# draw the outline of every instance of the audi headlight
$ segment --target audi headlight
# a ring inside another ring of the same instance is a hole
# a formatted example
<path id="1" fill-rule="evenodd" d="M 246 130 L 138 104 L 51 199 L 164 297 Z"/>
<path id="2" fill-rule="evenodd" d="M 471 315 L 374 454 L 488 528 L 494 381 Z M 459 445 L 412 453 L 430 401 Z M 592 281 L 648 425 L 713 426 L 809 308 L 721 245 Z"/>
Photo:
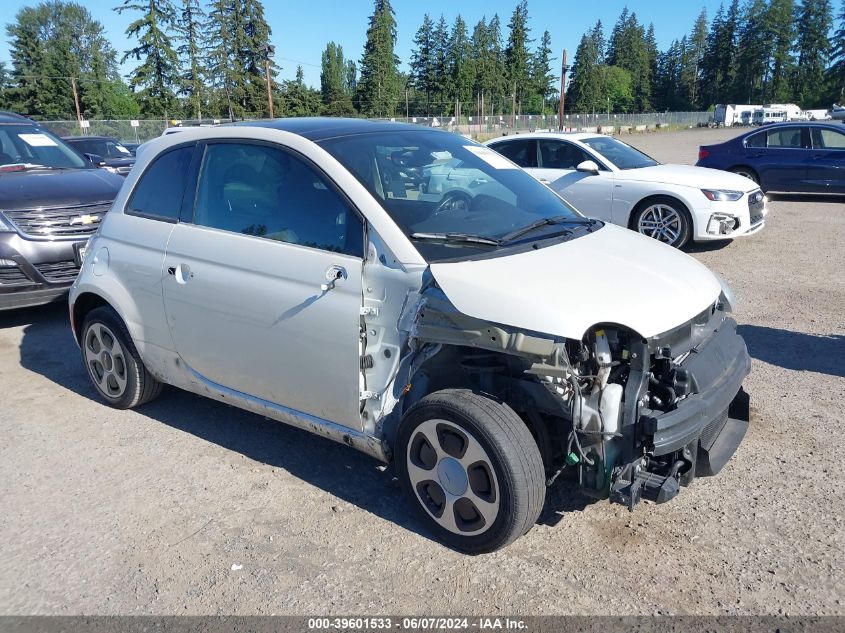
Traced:
<path id="1" fill-rule="evenodd" d="M 715 189 L 717 190 L 701 189 L 702 193 L 711 201 L 736 201 L 742 198 L 744 194 L 740 191 Z"/>

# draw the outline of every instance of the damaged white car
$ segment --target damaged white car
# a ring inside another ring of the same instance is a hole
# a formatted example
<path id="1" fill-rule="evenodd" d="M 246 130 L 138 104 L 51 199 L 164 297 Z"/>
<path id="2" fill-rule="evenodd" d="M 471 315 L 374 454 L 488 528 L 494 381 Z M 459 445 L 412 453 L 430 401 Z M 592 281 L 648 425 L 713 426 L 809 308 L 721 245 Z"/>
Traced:
<path id="1" fill-rule="evenodd" d="M 697 476 L 715 474 L 731 457 L 747 429 L 748 398 L 740 387 L 751 365 L 730 313 L 734 301 L 729 289 L 700 263 L 668 246 L 626 230 L 581 216 L 557 195 L 493 151 L 453 134 L 415 126 L 342 119 L 288 119 L 247 125 L 189 130 L 150 142 L 89 245 L 70 297 L 71 324 L 87 371 L 100 396 L 113 407 L 131 408 L 156 397 L 163 382 L 267 416 L 346 444 L 395 466 L 406 492 L 433 533 L 452 547 L 473 553 L 496 550 L 528 531 L 541 513 L 547 484 L 571 473 L 585 494 L 634 507 L 641 500 L 668 501 Z"/>

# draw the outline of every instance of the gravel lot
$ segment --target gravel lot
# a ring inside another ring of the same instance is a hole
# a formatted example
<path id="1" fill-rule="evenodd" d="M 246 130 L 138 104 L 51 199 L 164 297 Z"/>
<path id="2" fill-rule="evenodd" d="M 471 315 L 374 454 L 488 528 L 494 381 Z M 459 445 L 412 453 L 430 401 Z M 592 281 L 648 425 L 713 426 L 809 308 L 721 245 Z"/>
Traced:
<path id="1" fill-rule="evenodd" d="M 691 253 L 733 284 L 739 300 L 739 321 L 754 361 L 746 387 L 752 398 L 754 421 L 738 453 L 718 477 L 698 480 L 669 505 L 639 505 L 635 511 L 576 497 L 565 481 L 550 492 L 542 523 L 506 550 L 482 557 L 464 557 L 429 540 L 409 514 L 390 471 L 349 449 L 236 409 L 173 389 L 139 411 L 115 412 L 96 401 L 67 326 L 65 306 L 0 314 L 0 544 L 0 612 L 7 614 L 400 614 L 404 613 L 527 614 L 844 614 L 845 580 L 845 480 L 841 458 L 845 453 L 845 201 L 793 197 L 773 201 L 767 229 L 754 238 L 694 249 Z M 731 131 L 699 130 L 629 137 L 632 143 L 664 162 L 695 162 L 698 144 L 733 136 Z"/>

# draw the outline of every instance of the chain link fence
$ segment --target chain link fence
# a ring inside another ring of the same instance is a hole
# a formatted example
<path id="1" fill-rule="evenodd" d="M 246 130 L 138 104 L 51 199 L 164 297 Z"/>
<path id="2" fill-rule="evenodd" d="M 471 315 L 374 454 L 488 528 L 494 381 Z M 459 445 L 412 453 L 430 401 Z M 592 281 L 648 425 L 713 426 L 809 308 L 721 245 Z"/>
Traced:
<path id="1" fill-rule="evenodd" d="M 664 128 L 701 126 L 712 122 L 714 116 L 709 112 L 665 112 L 629 114 L 619 113 L 565 114 L 564 126 L 567 131 L 583 131 L 616 134 L 643 132 Z M 394 117 L 390 120 L 446 129 L 479 138 L 485 138 L 510 133 L 544 130 L 557 131 L 558 127 L 558 115 L 511 115 L 503 114 L 478 116 L 440 116 Z M 88 135 L 113 137 L 125 142 L 143 142 L 159 135 L 174 123 L 170 119 L 140 119 L 136 120 L 91 120 L 83 122 L 84 128 L 75 120 L 51 121 L 40 122 L 60 136 Z M 212 119 L 201 120 L 183 120 L 178 123 L 183 126 L 212 125 L 227 121 Z"/>

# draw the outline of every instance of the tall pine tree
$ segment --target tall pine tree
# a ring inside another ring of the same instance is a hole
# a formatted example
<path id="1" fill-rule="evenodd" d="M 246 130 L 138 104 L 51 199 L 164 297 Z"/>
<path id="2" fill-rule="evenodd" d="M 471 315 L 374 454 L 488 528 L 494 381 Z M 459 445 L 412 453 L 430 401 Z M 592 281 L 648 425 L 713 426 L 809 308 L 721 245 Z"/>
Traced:
<path id="1" fill-rule="evenodd" d="M 797 61 L 793 91 L 796 100 L 805 109 L 822 106 L 824 98 L 824 86 L 825 72 L 831 52 L 831 41 L 828 35 L 832 25 L 833 10 L 830 0 L 803 0 L 796 16 L 797 26 L 797 40 L 796 45 Z"/>
<path id="2" fill-rule="evenodd" d="M 358 110 L 369 116 L 389 116 L 395 112 L 400 86 L 398 67 L 399 60 L 394 51 L 396 42 L 397 30 L 394 12 L 389 0 L 374 0 L 374 12 L 370 18 L 363 55 L 361 60 L 360 77 L 357 88 Z"/>
<path id="3" fill-rule="evenodd" d="M 134 92 L 144 115 L 152 117 L 169 117 L 175 115 L 177 108 L 176 91 L 180 85 L 178 56 L 173 47 L 169 31 L 173 29 L 176 17 L 174 5 L 169 0 L 126 0 L 114 10 L 120 13 L 127 11 L 140 12 L 141 16 L 131 22 L 126 31 L 127 36 L 138 40 L 137 45 L 126 52 L 121 60 L 125 62 L 130 56 L 141 63 L 129 73 L 130 85 Z"/>

